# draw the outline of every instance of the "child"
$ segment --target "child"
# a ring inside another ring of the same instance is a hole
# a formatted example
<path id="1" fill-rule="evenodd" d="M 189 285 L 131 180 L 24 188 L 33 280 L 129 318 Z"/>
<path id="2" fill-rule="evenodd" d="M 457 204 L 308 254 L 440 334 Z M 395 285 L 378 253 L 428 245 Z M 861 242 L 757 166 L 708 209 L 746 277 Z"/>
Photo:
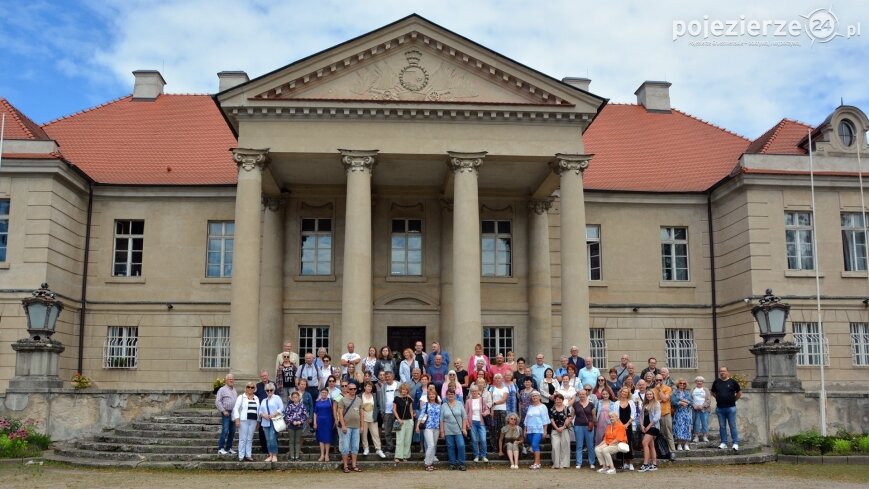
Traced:
<path id="1" fill-rule="evenodd" d="M 518 469 L 519 447 L 522 443 L 522 435 L 521 430 L 518 425 L 518 416 L 515 412 L 507 415 L 507 425 L 501 429 L 499 441 L 499 455 L 503 457 L 506 449 L 507 456 L 510 462 L 510 469 Z"/>
<path id="2" fill-rule="evenodd" d="M 301 439 L 303 430 L 306 425 L 308 417 L 308 413 L 305 407 L 301 402 L 301 396 L 298 390 L 291 393 L 289 402 L 284 413 L 284 417 L 287 424 L 289 436 L 289 451 L 288 460 L 293 461 L 300 461 L 300 456 Z"/>

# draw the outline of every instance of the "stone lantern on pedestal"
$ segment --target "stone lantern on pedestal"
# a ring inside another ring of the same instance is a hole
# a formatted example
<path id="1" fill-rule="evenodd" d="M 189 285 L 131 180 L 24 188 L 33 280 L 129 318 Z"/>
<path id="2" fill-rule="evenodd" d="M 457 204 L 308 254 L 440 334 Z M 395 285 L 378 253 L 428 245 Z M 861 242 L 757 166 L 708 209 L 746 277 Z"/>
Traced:
<path id="1" fill-rule="evenodd" d="M 16 366 L 15 375 L 10 381 L 9 388 L 14 389 L 36 389 L 59 388 L 63 387 L 63 382 L 58 376 L 58 366 L 59 356 L 66 348 L 59 342 L 50 337 L 55 331 L 57 320 L 64 306 L 49 289 L 47 283 L 42 283 L 40 289 L 33 292 L 31 297 L 23 299 L 22 303 L 27 317 L 29 338 L 21 339 L 11 345 L 16 352 Z"/>
<path id="2" fill-rule="evenodd" d="M 782 303 L 779 297 L 773 295 L 772 289 L 766 289 L 765 294 L 760 300 L 758 305 L 752 308 L 752 313 L 758 325 L 760 334 L 764 341 L 754 345 L 750 350 L 755 356 L 757 376 L 752 382 L 752 387 L 759 388 L 783 390 L 802 390 L 801 383 L 796 375 L 796 364 L 795 357 L 801 348 L 794 343 L 782 341 L 786 333 L 786 323 L 790 308 L 788 304 Z"/>

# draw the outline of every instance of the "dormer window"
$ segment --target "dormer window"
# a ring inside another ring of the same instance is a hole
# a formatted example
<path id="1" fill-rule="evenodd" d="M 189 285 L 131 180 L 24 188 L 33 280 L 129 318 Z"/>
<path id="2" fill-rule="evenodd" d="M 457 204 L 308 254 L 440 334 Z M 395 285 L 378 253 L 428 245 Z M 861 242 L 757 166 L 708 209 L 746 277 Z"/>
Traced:
<path id="1" fill-rule="evenodd" d="M 855 138 L 856 132 L 853 124 L 849 119 L 844 119 L 840 121 L 838 128 L 838 133 L 841 143 L 846 147 L 852 146 L 855 142 L 856 136 Z"/>

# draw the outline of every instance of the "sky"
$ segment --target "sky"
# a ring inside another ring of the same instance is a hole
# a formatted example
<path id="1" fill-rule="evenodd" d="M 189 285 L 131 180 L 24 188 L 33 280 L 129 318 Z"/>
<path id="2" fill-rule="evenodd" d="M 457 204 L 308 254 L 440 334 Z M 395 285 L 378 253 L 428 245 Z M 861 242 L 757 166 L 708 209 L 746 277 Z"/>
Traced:
<path id="1" fill-rule="evenodd" d="M 635 103 L 634 92 L 645 79 L 670 81 L 672 106 L 752 139 L 785 117 L 816 125 L 842 102 L 869 110 L 869 1 L 839 0 L 832 4 L 813 0 L 796 0 L 771 2 L 732 0 L 727 2 L 662 0 L 593 2 L 576 0 L 522 1 L 428 0 L 335 1 L 255 0 L 0 0 L 0 94 L 40 124 L 130 94 L 135 69 L 157 69 L 164 75 L 167 93 L 214 93 L 217 89 L 217 71 L 244 70 L 253 78 L 414 13 L 552 77 L 577 76 L 591 78 L 591 91 L 614 102 Z"/>

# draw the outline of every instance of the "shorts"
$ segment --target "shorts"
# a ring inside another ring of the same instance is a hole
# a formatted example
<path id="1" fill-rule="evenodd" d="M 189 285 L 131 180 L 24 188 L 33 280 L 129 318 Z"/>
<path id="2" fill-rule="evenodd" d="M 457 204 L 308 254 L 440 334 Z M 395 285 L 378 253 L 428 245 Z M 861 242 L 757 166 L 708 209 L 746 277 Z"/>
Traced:
<path id="1" fill-rule="evenodd" d="M 529 444 L 530 444 L 532 452 L 536 453 L 541 451 L 540 446 L 543 437 L 543 433 L 529 433 L 526 437 Z"/>
<path id="2" fill-rule="evenodd" d="M 651 427 L 645 434 L 645 435 L 649 435 L 653 437 L 657 437 L 661 434 L 659 429 L 655 427 Z"/>
<path id="3" fill-rule="evenodd" d="M 519 445 L 518 441 L 516 442 L 509 442 L 505 443 L 505 451 L 510 452 L 518 452 L 519 450 Z"/>

